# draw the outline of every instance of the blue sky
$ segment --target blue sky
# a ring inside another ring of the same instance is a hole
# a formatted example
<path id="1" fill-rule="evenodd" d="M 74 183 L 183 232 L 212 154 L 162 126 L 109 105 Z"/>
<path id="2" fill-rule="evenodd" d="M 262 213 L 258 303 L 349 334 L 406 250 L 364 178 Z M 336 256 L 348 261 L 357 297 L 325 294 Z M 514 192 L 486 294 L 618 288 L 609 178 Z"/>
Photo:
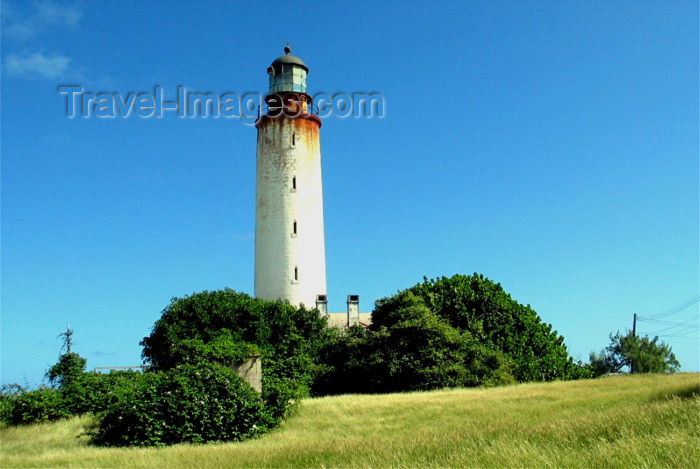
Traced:
<path id="1" fill-rule="evenodd" d="M 179 87 L 218 94 L 267 91 L 266 69 L 287 41 L 310 68 L 309 92 L 379 92 L 386 102 L 384 118 L 324 118 L 322 133 L 329 308 L 344 312 L 346 294 L 360 294 L 362 311 L 370 311 L 374 301 L 429 277 L 478 272 L 499 283 L 519 302 L 530 305 L 563 336 L 573 358 L 582 359 L 608 344 L 608 333 L 631 328 L 633 313 L 649 318 L 695 297 L 699 292 L 698 2 L 604 1 L 376 2 L 70 2 L 2 0 L 2 346 L 1 383 L 37 384 L 60 353 L 59 335 L 69 321 L 74 333 L 74 350 L 88 359 L 88 367 L 141 364 L 139 343 L 173 297 L 228 287 L 252 294 L 256 129 L 239 119 L 180 118 L 172 112 L 160 118 L 67 118 L 59 85 L 78 85 L 88 92 L 151 93 L 159 85 L 169 100 Z M 662 320 L 687 325 L 664 331 L 685 370 L 698 370 L 698 300 Z M 638 333 L 655 333 L 669 324 L 639 322 Z"/>

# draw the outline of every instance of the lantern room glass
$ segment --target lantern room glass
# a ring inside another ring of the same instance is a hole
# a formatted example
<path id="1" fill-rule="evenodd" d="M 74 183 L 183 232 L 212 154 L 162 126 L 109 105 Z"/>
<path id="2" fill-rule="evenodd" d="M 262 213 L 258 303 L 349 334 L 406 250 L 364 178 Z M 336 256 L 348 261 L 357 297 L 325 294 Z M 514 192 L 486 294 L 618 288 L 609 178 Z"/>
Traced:
<path id="1" fill-rule="evenodd" d="M 307 72 L 301 67 L 289 64 L 282 64 L 272 67 L 269 73 L 269 93 L 272 94 L 280 92 L 297 92 L 306 93 L 307 85 L 306 78 Z"/>

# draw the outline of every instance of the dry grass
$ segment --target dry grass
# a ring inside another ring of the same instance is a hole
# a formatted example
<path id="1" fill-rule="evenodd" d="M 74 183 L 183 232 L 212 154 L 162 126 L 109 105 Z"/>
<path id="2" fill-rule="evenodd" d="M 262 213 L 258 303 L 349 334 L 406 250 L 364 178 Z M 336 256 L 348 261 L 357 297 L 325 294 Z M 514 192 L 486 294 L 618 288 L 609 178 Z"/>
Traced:
<path id="1" fill-rule="evenodd" d="M 700 467 L 700 374 L 622 376 L 586 381 L 529 384 L 493 389 L 468 389 L 372 396 L 352 395 L 306 400 L 298 414 L 273 433 L 255 441 L 198 446 L 184 445 L 154 449 L 108 449 L 91 447 L 81 433 L 91 418 L 78 418 L 62 422 L 0 430 L 2 445 L 1 467 L 172 467 L 179 468 L 250 467 L 621 467 Z"/>

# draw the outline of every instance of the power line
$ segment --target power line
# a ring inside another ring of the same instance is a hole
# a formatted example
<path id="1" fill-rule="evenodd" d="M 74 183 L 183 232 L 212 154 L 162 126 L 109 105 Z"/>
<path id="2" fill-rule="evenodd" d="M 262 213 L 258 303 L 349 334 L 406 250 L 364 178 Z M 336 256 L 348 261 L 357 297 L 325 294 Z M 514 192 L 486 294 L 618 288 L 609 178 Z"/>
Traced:
<path id="1" fill-rule="evenodd" d="M 657 313 L 650 316 L 643 317 L 637 316 L 637 319 L 644 320 L 649 320 L 658 319 L 670 316 L 684 310 L 700 301 L 700 293 L 698 293 L 678 305 L 673 307 L 668 310 Z"/>
<path id="2" fill-rule="evenodd" d="M 675 322 L 660 320 L 642 320 L 643 322 L 647 322 L 660 325 L 669 326 L 648 334 L 658 334 L 669 331 L 674 330 L 674 333 L 678 334 L 679 333 L 700 331 L 700 323 L 694 318 L 689 321 L 683 322 Z"/>
<path id="3" fill-rule="evenodd" d="M 685 339 L 693 341 L 700 341 L 700 337 L 698 336 L 690 336 L 682 335 L 670 334 L 667 334 L 663 335 L 656 335 L 661 338 L 665 338 L 669 337 L 677 339 Z"/>
<path id="4" fill-rule="evenodd" d="M 684 326 L 694 326 L 699 323 L 696 322 L 698 321 L 693 321 L 693 320 L 686 322 L 675 322 L 660 320 L 655 320 L 643 319 L 639 317 L 637 317 L 638 322 L 639 321 L 665 325 Z"/>
<path id="5" fill-rule="evenodd" d="M 692 326 L 694 327 L 687 327 L 673 331 L 674 334 L 684 333 L 689 332 L 693 332 L 700 331 L 700 327 L 696 326 Z M 672 326 L 658 330 L 654 332 L 648 333 L 648 335 L 659 335 L 677 328 L 679 326 Z"/>
<path id="6" fill-rule="evenodd" d="M 671 338 L 683 340 L 689 340 L 695 342 L 700 341 L 700 325 L 698 322 L 699 316 L 694 312 L 692 316 L 687 318 L 679 318 L 683 322 L 663 320 L 663 318 L 678 314 L 694 305 L 700 301 L 700 294 L 696 294 L 679 304 L 667 310 L 648 316 L 642 316 L 634 315 L 633 330 L 636 329 L 636 322 L 638 321 L 667 326 L 653 332 L 644 334 L 648 336 L 654 336 L 662 338 Z"/>

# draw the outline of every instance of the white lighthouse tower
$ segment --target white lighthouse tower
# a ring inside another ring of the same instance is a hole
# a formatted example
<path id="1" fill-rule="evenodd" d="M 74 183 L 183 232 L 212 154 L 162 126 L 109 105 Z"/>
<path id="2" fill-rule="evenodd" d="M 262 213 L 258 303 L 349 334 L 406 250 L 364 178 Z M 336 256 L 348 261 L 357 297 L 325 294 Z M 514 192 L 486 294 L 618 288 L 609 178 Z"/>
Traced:
<path id="1" fill-rule="evenodd" d="M 256 218 L 255 241 L 255 297 L 271 300 L 287 300 L 294 305 L 303 304 L 308 307 L 315 307 L 317 299 L 324 303 L 326 296 L 326 278 L 320 134 L 321 121 L 313 110 L 312 98 L 307 94 L 306 80 L 308 68 L 301 59 L 291 54 L 291 48 L 285 47 L 285 54 L 273 61 L 267 71 L 269 76 L 269 92 L 265 98 L 266 108 L 257 121 Z"/>

